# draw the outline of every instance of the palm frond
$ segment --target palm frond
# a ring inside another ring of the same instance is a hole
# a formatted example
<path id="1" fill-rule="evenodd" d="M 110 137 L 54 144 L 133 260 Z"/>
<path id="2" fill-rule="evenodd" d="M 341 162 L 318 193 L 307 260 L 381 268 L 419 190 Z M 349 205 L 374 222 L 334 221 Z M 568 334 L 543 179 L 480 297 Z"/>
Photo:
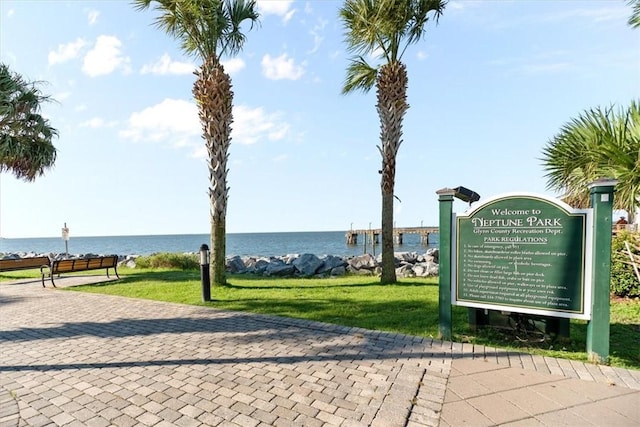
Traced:
<path id="1" fill-rule="evenodd" d="M 612 177 L 618 180 L 614 198 L 614 208 L 633 212 L 638 203 L 640 192 L 640 111 L 637 101 L 633 101 L 629 109 L 597 108 L 584 111 L 579 117 L 572 120 L 563 126 L 558 134 L 551 139 L 543 149 L 543 161 L 546 174 L 548 188 L 562 192 L 571 205 L 585 207 L 588 200 L 588 184 L 602 177 Z"/>
<path id="2" fill-rule="evenodd" d="M 250 22 L 250 31 L 254 25 L 259 25 L 259 15 L 256 10 L 256 5 L 255 0 L 251 0 L 247 1 L 243 0 L 227 0 L 225 4 L 225 10 L 224 15 L 228 17 L 229 27 L 224 38 L 225 42 L 220 53 L 222 55 L 227 54 L 233 56 L 237 54 L 242 48 L 246 39 L 245 35 L 241 30 L 241 25 L 245 20 Z"/>
<path id="3" fill-rule="evenodd" d="M 629 0 L 628 3 L 632 8 L 632 13 L 629 18 L 628 20 L 628 24 L 633 28 L 640 28 L 640 0 Z"/>
<path id="4" fill-rule="evenodd" d="M 376 27 L 378 10 L 375 0 L 346 0 L 339 12 L 345 32 L 345 40 L 348 51 L 356 55 L 368 54 L 374 50 L 379 46 L 378 32 Z"/>
<path id="5" fill-rule="evenodd" d="M 154 2 L 155 10 L 158 14 L 154 21 L 154 25 L 181 42 L 181 47 L 186 53 L 198 56 L 202 58 L 214 57 L 218 58 L 224 55 L 234 56 L 243 48 L 246 37 L 242 31 L 241 24 L 246 20 L 250 21 L 250 30 L 258 21 L 259 15 L 256 9 L 255 0 L 134 0 L 134 7 L 138 10 L 148 10 Z"/>
<path id="6" fill-rule="evenodd" d="M 347 75 L 342 90 L 342 94 L 347 94 L 356 91 L 368 92 L 368 91 L 375 86 L 378 69 L 368 64 L 364 58 L 360 56 L 352 60 L 347 68 Z"/>

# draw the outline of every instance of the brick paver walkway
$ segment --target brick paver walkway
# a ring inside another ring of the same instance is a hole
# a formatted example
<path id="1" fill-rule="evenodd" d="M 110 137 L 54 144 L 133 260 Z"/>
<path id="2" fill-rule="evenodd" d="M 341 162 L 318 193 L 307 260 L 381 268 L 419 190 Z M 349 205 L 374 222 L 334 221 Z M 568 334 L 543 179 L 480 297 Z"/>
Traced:
<path id="1" fill-rule="evenodd" d="M 463 409 L 446 410 L 457 402 L 465 402 L 455 377 L 479 374 L 479 370 L 467 367 L 464 363 L 529 371 L 550 377 L 547 382 L 573 377 L 606 387 L 613 382 L 620 385 L 627 399 L 640 399 L 640 373 L 520 354 L 429 339 L 277 317 L 158 302 L 47 289 L 36 283 L 0 286 L 0 426 L 113 426 L 346 426 L 438 426 L 444 406 L 444 424 L 456 425 L 454 414 Z M 621 415 L 621 420 L 636 424 L 635 413 Z M 488 385 L 478 398 L 493 393 Z M 524 419 L 513 414 L 510 419 Z M 508 376 L 501 380 L 513 383 Z M 531 420 L 538 416 L 530 411 Z M 487 412 L 489 423 L 495 423 Z"/>

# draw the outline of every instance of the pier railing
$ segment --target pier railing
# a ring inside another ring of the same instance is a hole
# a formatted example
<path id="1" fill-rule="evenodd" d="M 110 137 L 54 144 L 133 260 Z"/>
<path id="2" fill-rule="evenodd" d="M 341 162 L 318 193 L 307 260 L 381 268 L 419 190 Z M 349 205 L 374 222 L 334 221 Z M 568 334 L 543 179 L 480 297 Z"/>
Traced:
<path id="1" fill-rule="evenodd" d="M 403 245 L 403 236 L 406 234 L 419 234 L 421 243 L 428 246 L 430 234 L 439 234 L 439 227 L 402 227 L 402 228 L 393 228 L 394 244 Z M 360 238 L 357 236 L 362 236 L 362 244 L 379 244 L 379 237 L 381 233 L 382 229 L 353 229 L 346 232 L 345 237 L 348 245 L 358 245 Z"/>

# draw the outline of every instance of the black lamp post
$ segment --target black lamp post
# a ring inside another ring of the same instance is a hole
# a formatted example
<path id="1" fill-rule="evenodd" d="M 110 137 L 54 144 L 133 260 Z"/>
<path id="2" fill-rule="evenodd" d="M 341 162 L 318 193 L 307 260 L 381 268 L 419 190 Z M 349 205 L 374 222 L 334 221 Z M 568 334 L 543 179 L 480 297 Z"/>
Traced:
<path id="1" fill-rule="evenodd" d="M 490 321 L 489 310 L 470 307 L 468 307 L 469 324 L 472 330 L 484 325 L 489 325 Z M 480 195 L 474 191 L 463 186 L 459 186 L 452 189 L 454 192 L 454 197 L 464 202 L 469 203 L 469 206 L 480 199 Z"/>
<path id="2" fill-rule="evenodd" d="M 468 202 L 470 206 L 472 203 L 477 201 L 480 199 L 480 195 L 475 192 L 474 191 L 462 186 L 460 186 L 453 189 L 455 192 L 454 197 L 455 197 L 465 202 Z"/>
<path id="3" fill-rule="evenodd" d="M 208 245 L 202 244 L 200 248 L 200 262 L 201 276 L 202 294 L 202 298 L 203 302 L 211 301 L 210 278 L 210 273 L 209 269 L 210 261 L 210 253 Z"/>

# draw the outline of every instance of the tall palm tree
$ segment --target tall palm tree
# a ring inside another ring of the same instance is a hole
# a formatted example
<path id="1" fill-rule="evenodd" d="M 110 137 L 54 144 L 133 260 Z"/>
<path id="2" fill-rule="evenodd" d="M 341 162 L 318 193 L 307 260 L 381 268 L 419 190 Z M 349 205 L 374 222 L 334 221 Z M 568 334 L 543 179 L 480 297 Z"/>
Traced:
<path id="1" fill-rule="evenodd" d="M 377 107 L 381 128 L 381 143 L 378 147 L 382 157 L 381 180 L 382 206 L 382 266 L 381 283 L 396 283 L 393 241 L 393 212 L 396 160 L 397 153 L 402 140 L 402 127 L 404 115 L 409 107 L 406 96 L 408 81 L 406 67 L 402 61 L 402 57 L 408 46 L 421 40 L 426 32 L 425 27 L 431 17 L 438 21 L 444 10 L 447 1 L 439 0 L 346 0 L 339 13 L 345 30 L 345 42 L 353 56 L 347 70 L 347 74 L 342 91 L 344 95 L 356 91 L 368 92 L 375 84 L 377 91 Z M 379 55 L 382 62 L 380 66 L 370 65 L 365 56 Z"/>
<path id="2" fill-rule="evenodd" d="M 259 15 L 256 10 L 255 0 L 133 0 L 137 10 L 147 10 L 152 3 L 156 3 L 155 8 L 160 14 L 155 21 L 156 26 L 179 40 L 184 51 L 197 57 L 203 62 L 195 73 L 197 77 L 193 87 L 193 94 L 198 105 L 199 117 L 208 154 L 210 185 L 209 189 L 211 224 L 211 277 L 214 284 L 226 284 L 225 262 L 226 250 L 226 216 L 228 195 L 227 176 L 227 164 L 231 127 L 233 119 L 232 110 L 233 92 L 230 78 L 219 60 L 225 55 L 232 56 L 237 54 L 243 47 L 246 37 L 241 28 L 241 24 L 248 19 L 251 29 L 258 21 Z"/>
<path id="3" fill-rule="evenodd" d="M 589 192 L 587 185 L 599 178 L 610 177 L 618 180 L 614 195 L 614 209 L 626 210 L 631 218 L 640 201 L 640 101 L 632 101 L 629 108 L 616 111 L 613 107 L 592 109 L 584 112 L 577 118 L 565 124 L 557 135 L 552 138 L 543 149 L 543 161 L 549 188 L 562 192 L 567 203 L 575 207 L 589 207 Z"/>
<path id="4" fill-rule="evenodd" d="M 55 162 L 57 153 L 51 139 L 59 134 L 40 113 L 42 103 L 52 100 L 47 96 L 43 95 L 36 86 L 38 82 L 28 82 L 20 75 L 11 71 L 7 65 L 0 63 L 0 172 L 9 171 L 13 173 L 15 177 L 29 182 L 44 174 L 45 170 L 52 167 Z"/>

